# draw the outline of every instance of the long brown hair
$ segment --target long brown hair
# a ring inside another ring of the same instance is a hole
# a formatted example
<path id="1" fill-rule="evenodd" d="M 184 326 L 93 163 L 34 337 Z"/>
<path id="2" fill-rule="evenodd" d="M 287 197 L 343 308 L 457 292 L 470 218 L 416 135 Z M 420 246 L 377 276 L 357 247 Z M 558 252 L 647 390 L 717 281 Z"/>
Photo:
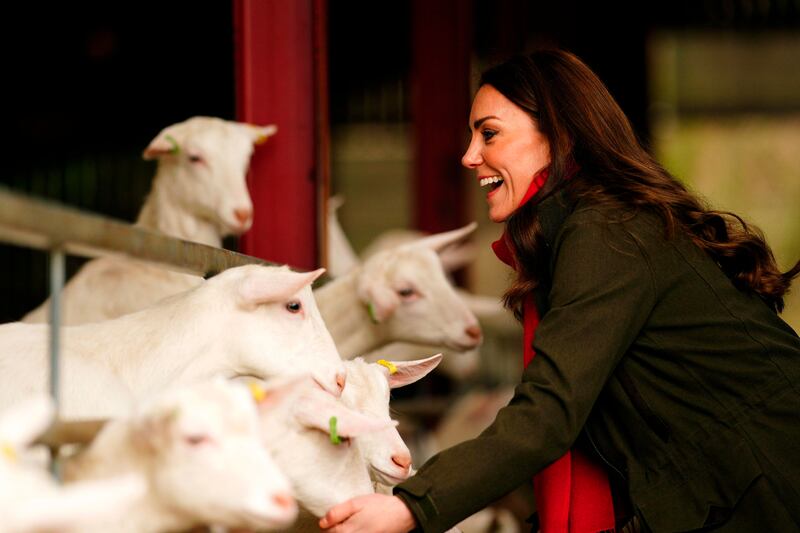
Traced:
<path id="1" fill-rule="evenodd" d="M 565 189 L 576 198 L 589 198 L 594 202 L 616 205 L 629 215 L 643 208 L 654 212 L 663 220 L 668 237 L 683 231 L 716 262 L 738 289 L 755 292 L 776 312 L 783 311 L 784 299 L 792 280 L 800 271 L 800 260 L 789 272 L 781 273 L 771 250 L 760 231 L 732 213 L 707 209 L 700 200 L 652 158 L 639 142 L 627 118 L 601 81 L 584 63 L 571 53 L 559 50 L 540 50 L 524 56 L 519 56 L 485 71 L 479 85 L 490 85 L 531 116 L 550 143 L 551 162 L 548 180 L 535 198 L 518 209 L 506 222 L 506 232 L 511 238 L 519 269 L 515 280 L 504 296 L 505 304 L 520 318 L 524 297 L 539 285 L 546 271 L 543 237 L 536 213 L 538 203 L 560 189 Z M 576 164 L 579 169 L 576 175 L 565 181 L 565 176 Z"/>

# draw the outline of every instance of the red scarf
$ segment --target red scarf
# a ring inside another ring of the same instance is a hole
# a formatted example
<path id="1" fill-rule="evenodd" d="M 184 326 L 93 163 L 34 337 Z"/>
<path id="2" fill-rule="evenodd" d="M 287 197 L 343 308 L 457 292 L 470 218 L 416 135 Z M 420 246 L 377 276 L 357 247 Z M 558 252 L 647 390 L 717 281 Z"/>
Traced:
<path id="1" fill-rule="evenodd" d="M 534 476 L 533 483 L 541 533 L 594 533 L 615 529 L 615 518 L 609 482 L 604 468 L 591 460 L 577 449 L 572 449 Z M 536 354 L 533 348 L 534 335 L 540 319 L 533 295 L 529 293 L 524 302 L 524 364 L 526 368 Z M 493 250 L 501 261 L 516 269 L 511 240 L 505 232 L 500 239 L 492 243 Z M 545 168 L 535 176 L 520 204 L 524 205 L 539 191 L 546 181 L 549 169 Z"/>

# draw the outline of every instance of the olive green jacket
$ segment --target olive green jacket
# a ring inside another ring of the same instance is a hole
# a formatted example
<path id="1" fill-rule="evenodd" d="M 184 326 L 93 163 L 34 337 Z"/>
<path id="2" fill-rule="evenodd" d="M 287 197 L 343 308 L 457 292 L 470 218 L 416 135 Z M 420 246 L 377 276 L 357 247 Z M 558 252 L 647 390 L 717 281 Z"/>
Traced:
<path id="1" fill-rule="evenodd" d="M 800 338 L 758 296 L 737 290 L 712 259 L 682 235 L 668 239 L 659 218 L 644 211 L 625 221 L 610 222 L 611 212 L 589 205 L 569 206 L 558 194 L 543 201 L 537 209 L 550 253 L 550 279 L 536 299 L 542 316 L 533 345 L 537 355 L 525 371 L 512 399 L 483 434 L 432 457 L 414 476 L 394 489 L 409 507 L 423 531 L 443 531 L 522 484 L 566 452 L 579 438 L 627 488 L 635 512 L 653 532 L 697 529 L 729 515 L 745 491 L 760 476 L 766 476 L 778 497 L 775 502 L 800 526 Z"/>

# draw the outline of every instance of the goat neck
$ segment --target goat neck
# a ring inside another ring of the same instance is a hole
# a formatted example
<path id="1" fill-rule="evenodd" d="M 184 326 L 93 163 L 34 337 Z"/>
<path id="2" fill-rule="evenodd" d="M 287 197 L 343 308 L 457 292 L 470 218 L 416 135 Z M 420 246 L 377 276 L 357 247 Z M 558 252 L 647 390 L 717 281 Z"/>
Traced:
<path id="1" fill-rule="evenodd" d="M 212 313 L 198 313 L 197 308 L 209 304 L 195 292 L 184 297 L 170 297 L 150 308 L 109 321 L 69 328 L 65 336 L 68 347 L 78 348 L 80 353 L 100 353 L 104 364 L 112 369 L 129 388 L 138 399 L 152 392 L 166 389 L 168 385 L 196 382 L 211 378 L 223 371 L 215 361 L 225 360 L 217 355 L 224 352 L 224 325 L 215 321 Z M 221 330 L 219 335 L 203 336 L 207 339 L 219 339 L 218 345 L 203 344 L 187 351 L 186 344 L 197 338 L 196 331 Z M 120 348 L 128 345 L 141 347 L 136 353 Z M 147 345 L 142 346 L 142 339 L 151 339 Z M 235 369 L 229 369 L 231 375 L 235 374 Z M 100 344 L 108 344 L 102 350 Z"/>
<path id="2" fill-rule="evenodd" d="M 356 268 L 344 276 L 337 278 L 318 289 L 314 291 L 315 298 L 326 325 L 342 358 L 349 359 L 362 355 L 387 343 L 388 334 L 386 328 L 381 324 L 376 324 L 371 320 L 367 307 L 357 295 L 357 280 L 361 273 L 361 268 Z"/>
<path id="3" fill-rule="evenodd" d="M 125 419 L 109 422 L 115 426 L 105 428 L 97 438 L 92 447 L 76 457 L 68 460 L 64 470 L 65 480 L 69 482 L 108 478 L 118 475 L 135 472 L 147 472 L 150 467 L 147 463 L 147 458 L 132 444 L 135 440 L 130 433 L 130 426 Z M 117 533 L 155 533 L 165 531 L 179 531 L 188 529 L 196 524 L 173 508 L 167 509 L 151 487 L 132 504 L 123 517 L 105 522 L 87 530 L 83 533 L 98 533 L 110 531 Z"/>
<path id="4" fill-rule="evenodd" d="M 159 167 L 153 183 L 153 187 L 144 204 L 136 221 L 136 225 L 148 229 L 157 231 L 167 235 L 216 247 L 221 247 L 222 241 L 220 231 L 216 224 L 209 219 L 202 218 L 174 200 L 175 194 L 168 191 L 160 184 L 169 182 L 169 175 Z"/>

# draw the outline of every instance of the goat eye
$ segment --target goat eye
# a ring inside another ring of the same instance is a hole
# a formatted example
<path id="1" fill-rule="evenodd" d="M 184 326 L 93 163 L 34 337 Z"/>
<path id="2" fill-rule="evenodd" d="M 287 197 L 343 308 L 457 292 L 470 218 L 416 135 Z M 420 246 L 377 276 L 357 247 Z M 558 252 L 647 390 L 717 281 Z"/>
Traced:
<path id="1" fill-rule="evenodd" d="M 192 446 L 196 446 L 209 443 L 212 441 L 208 436 L 204 435 L 188 435 L 184 437 L 186 443 Z"/>
<path id="2" fill-rule="evenodd" d="M 302 310 L 302 306 L 300 302 L 298 301 L 292 301 L 286 304 L 286 308 L 289 312 L 294 313 L 298 313 Z"/>
<path id="3" fill-rule="evenodd" d="M 413 296 L 416 294 L 415 293 L 414 289 L 410 288 L 404 288 L 397 291 L 397 292 L 400 296 L 404 298 L 408 298 Z"/>
<path id="4" fill-rule="evenodd" d="M 203 162 L 203 158 L 199 155 L 193 154 L 189 154 L 188 158 L 191 163 L 199 163 Z"/>

